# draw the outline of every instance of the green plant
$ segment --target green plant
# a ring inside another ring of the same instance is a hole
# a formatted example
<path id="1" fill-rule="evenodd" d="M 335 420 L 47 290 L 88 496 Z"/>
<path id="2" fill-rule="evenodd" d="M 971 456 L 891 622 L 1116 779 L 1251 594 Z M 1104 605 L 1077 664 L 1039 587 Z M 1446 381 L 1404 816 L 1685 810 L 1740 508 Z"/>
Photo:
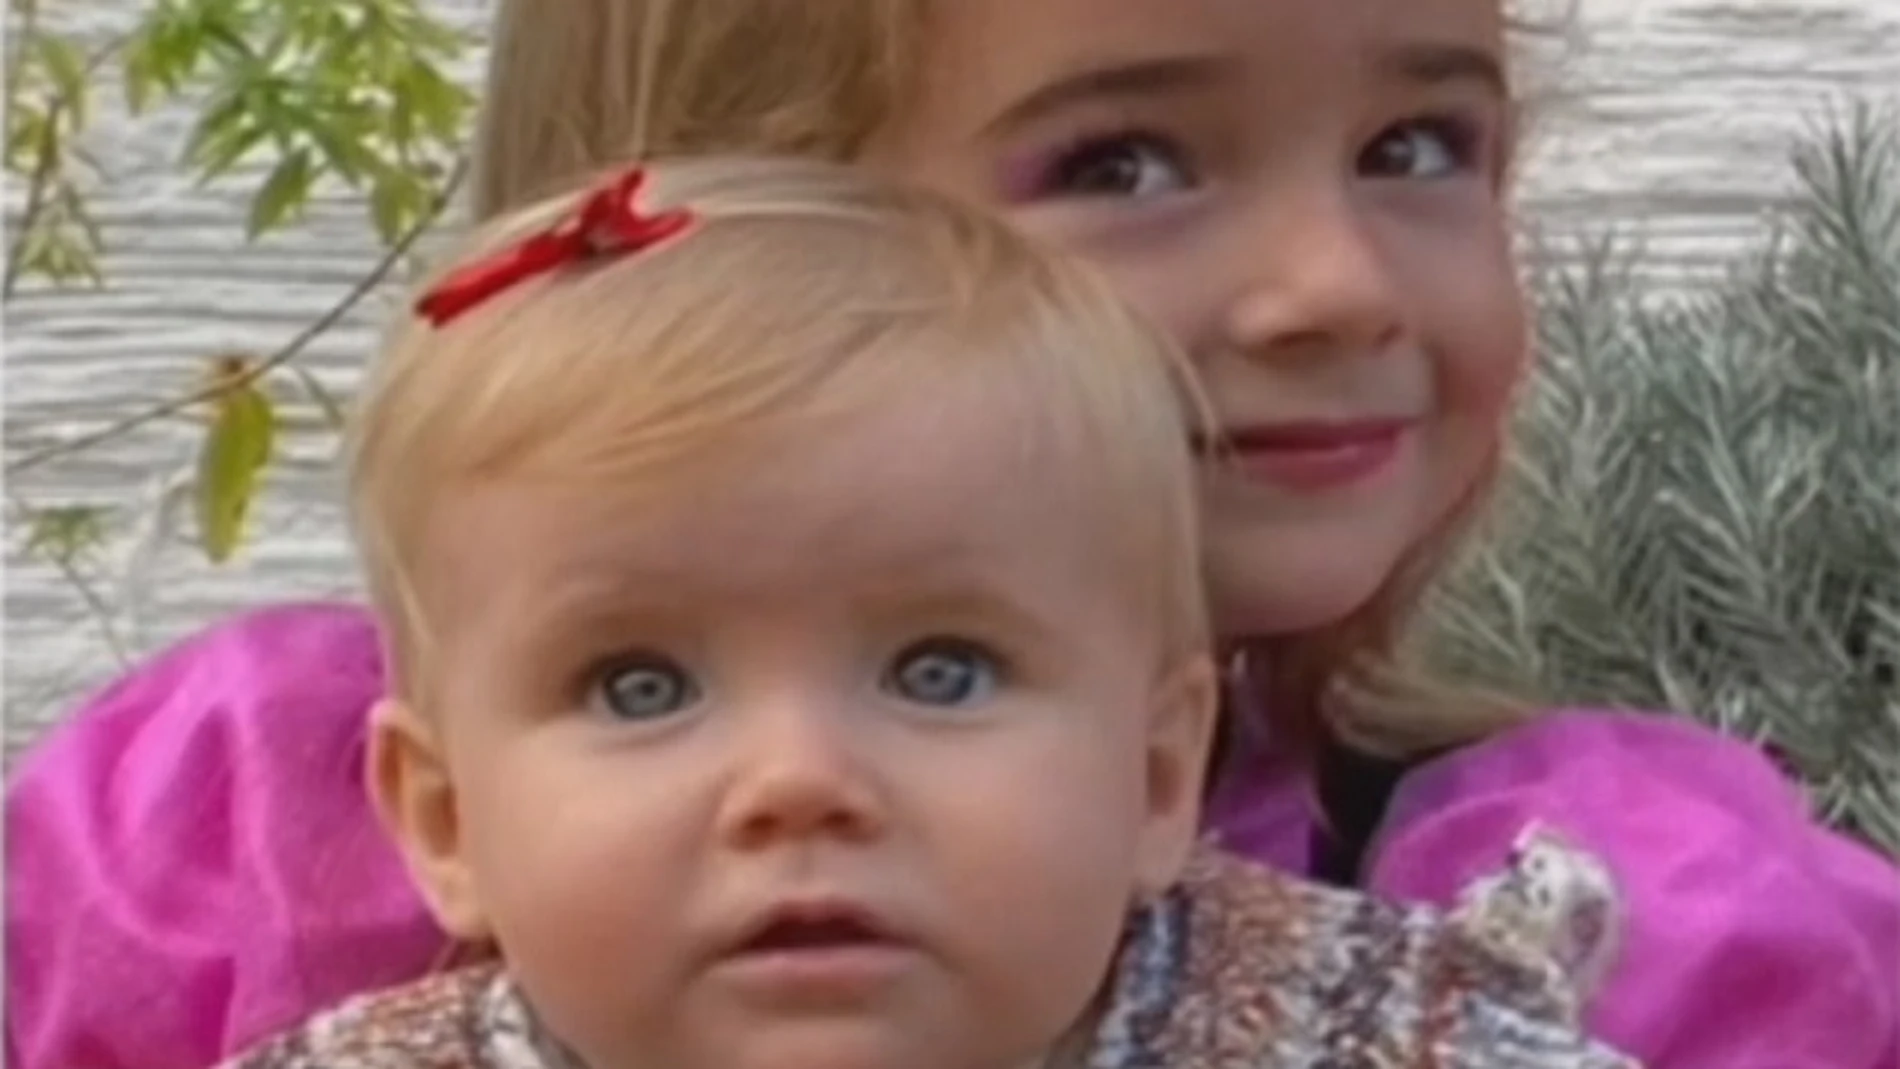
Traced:
<path id="1" fill-rule="evenodd" d="M 1891 852 L 1900 853 L 1900 126 L 1896 109 L 1864 103 L 1837 114 L 1794 156 L 1797 194 L 1759 249 L 1712 291 L 1664 298 L 1644 292 L 1630 269 L 1640 251 L 1613 240 L 1597 241 L 1580 268 L 1545 272 L 1539 279 L 1541 366 L 1520 413 L 1514 463 L 1491 535 L 1442 589 L 1428 612 L 1427 649 L 1456 671 L 1544 701 L 1685 711 L 1740 736 L 1761 740 L 1808 786 L 1823 816 Z"/>
<path id="2" fill-rule="evenodd" d="M 40 0 L 8 0 L 5 168 L 24 187 L 23 206 L 11 223 L 3 289 L 9 299 L 29 280 L 56 286 L 105 284 L 100 258 L 110 241 L 89 210 L 88 192 L 102 176 L 84 146 L 96 82 L 114 73 L 135 116 L 162 102 L 189 100 L 197 119 L 180 154 L 180 166 L 206 183 L 254 166 L 264 173 L 251 194 L 242 235 L 252 242 L 298 222 L 315 191 L 332 182 L 359 194 L 386 254 L 337 305 L 270 354 L 207 354 L 205 375 L 175 395 L 49 448 L 7 459 L 12 475 L 176 414 L 198 415 L 206 428 L 195 489 L 200 543 L 212 561 L 227 559 L 243 539 L 245 517 L 270 465 L 280 420 L 263 380 L 286 375 L 332 417 L 338 407 L 294 360 L 398 267 L 450 199 L 462 175 L 462 148 L 473 97 L 447 71 L 471 44 L 413 0 L 153 0 L 131 32 L 90 53 L 43 23 Z M 102 528 L 97 509 L 83 524 L 84 505 L 41 510 L 14 494 L 9 500 L 30 549 L 69 568 L 96 544 Z"/>

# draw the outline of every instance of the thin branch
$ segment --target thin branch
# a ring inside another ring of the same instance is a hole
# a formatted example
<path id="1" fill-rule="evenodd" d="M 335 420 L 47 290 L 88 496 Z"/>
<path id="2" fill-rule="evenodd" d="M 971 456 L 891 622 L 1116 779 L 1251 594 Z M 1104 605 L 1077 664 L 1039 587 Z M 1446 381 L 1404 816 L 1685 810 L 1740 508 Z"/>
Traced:
<path id="1" fill-rule="evenodd" d="M 460 159 L 449 174 L 433 208 L 386 250 L 382 258 L 339 302 L 268 357 L 231 376 L 220 376 L 211 384 L 160 403 L 87 434 L 25 454 L 7 465 L 4 472 L 11 477 L 61 456 L 79 452 L 247 386 L 297 358 L 312 342 L 338 324 L 351 310 L 377 288 L 432 227 L 459 189 L 467 172 L 467 159 Z"/>

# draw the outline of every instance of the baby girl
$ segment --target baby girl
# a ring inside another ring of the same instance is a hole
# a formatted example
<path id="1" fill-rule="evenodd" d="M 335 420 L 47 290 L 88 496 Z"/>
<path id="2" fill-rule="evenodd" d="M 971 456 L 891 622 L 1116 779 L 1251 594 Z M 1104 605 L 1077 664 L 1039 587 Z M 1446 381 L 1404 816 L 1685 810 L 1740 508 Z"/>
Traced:
<path id="1" fill-rule="evenodd" d="M 1388 905 L 1225 858 L 1197 842 L 1218 701 L 1198 546 L 1193 384 L 1168 344 L 1087 270 L 942 197 L 879 183 L 858 169 L 785 161 L 706 159 L 622 172 L 486 227 L 399 324 L 370 384 L 352 440 L 354 527 L 394 672 L 371 729 L 368 785 L 428 904 L 476 962 L 333 1010 L 235 1060 L 240 1069 L 752 1067 L 1244 1067 L 1341 1065 L 1592 1069 L 1629 1064 L 1577 1030 L 1578 1001 L 1607 950 L 1613 899 L 1599 868 L 1560 843 L 1536 838 L 1449 915 Z"/>

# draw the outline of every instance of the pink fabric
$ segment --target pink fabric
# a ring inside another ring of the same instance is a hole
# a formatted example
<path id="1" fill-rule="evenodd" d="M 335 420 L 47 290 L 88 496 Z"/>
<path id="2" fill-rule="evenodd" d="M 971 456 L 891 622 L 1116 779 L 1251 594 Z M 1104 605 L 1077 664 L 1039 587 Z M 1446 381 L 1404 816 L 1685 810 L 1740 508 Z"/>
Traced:
<path id="1" fill-rule="evenodd" d="M 142 668 L 96 699 L 27 757 L 7 788 L 6 820 L 7 1063 L 15 1069 L 196 1069 L 345 995 L 421 974 L 444 946 L 368 807 L 360 770 L 366 712 L 381 688 L 379 647 L 370 619 L 357 607 L 296 607 L 267 611 L 219 626 Z"/>
<path id="2" fill-rule="evenodd" d="M 27 759 L 7 791 L 7 1059 L 15 1069 L 196 1069 L 347 994 L 416 977 L 444 945 L 381 836 L 364 797 L 360 768 L 365 714 L 381 688 L 377 640 L 365 614 L 355 607 L 305 605 L 236 619 L 186 643 L 107 691 Z M 1894 867 L 1811 823 L 1788 784 L 1753 750 L 1683 721 L 1659 718 L 1565 712 L 1428 765 L 1407 777 L 1371 858 L 1370 885 L 1394 896 L 1443 901 L 1472 873 L 1494 868 L 1522 827 L 1542 820 L 1599 852 L 1622 878 L 1633 912 L 1624 955 L 1596 1009 L 1597 1028 L 1659 1069 L 1897 1069 L 1900 1065 L 1900 888 Z M 1311 823 L 1299 777 L 1283 769 L 1219 800 L 1212 815 L 1229 846 L 1287 868 L 1302 869 Z"/>
<path id="3" fill-rule="evenodd" d="M 1627 903 L 1623 951 L 1594 1007 L 1591 1023 L 1599 1036 L 1659 1069 L 1900 1069 L 1900 871 L 1867 849 L 1814 825 L 1798 792 L 1756 749 L 1687 721 L 1650 715 L 1570 712 L 1546 715 L 1522 729 L 1415 770 L 1400 787 L 1373 852 L 1368 887 L 1390 896 L 1445 902 L 1475 875 L 1494 868 L 1515 834 L 1529 820 L 1543 821 L 1610 864 Z"/>

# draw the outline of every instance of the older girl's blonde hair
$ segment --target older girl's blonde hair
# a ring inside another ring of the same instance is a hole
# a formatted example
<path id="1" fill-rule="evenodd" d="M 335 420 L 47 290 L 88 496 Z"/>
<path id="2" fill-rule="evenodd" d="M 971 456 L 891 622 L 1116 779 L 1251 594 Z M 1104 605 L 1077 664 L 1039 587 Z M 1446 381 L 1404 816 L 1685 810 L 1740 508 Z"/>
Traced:
<path id="1" fill-rule="evenodd" d="M 487 215 L 544 191 L 547 185 L 626 154 L 655 157 L 711 152 L 767 152 L 850 162 L 901 114 L 914 95 L 927 41 L 927 0 L 500 0 L 474 187 L 476 212 Z M 1489 497 L 1497 467 L 1495 459 L 1487 472 L 1369 603 L 1329 628 L 1254 642 L 1248 658 L 1274 733 L 1299 746 L 1327 732 L 1376 751 L 1402 756 L 1472 740 L 1522 719 L 1523 707 L 1515 701 L 1438 681 L 1404 654 L 1404 628 Z"/>
<path id="2" fill-rule="evenodd" d="M 495 19 L 488 79 L 480 121 L 473 193 L 475 214 L 485 217 L 549 193 L 552 186 L 621 158 L 731 153 L 766 153 L 849 161 L 905 107 L 923 54 L 924 0 L 501 0 Z"/>
<path id="3" fill-rule="evenodd" d="M 350 441 L 350 500 L 359 553 L 387 633 L 396 694 L 427 707 L 433 599 L 423 576 L 442 496 L 493 478 L 600 484 L 669 501 L 749 457 L 826 428 L 899 392 L 972 375 L 1025 451 L 1056 450 L 1138 612 L 1156 623 L 1170 660 L 1204 654 L 1208 641 L 1193 466 L 1181 401 L 1189 380 L 1174 350 L 1085 265 L 1043 250 L 998 220 L 939 195 L 883 182 L 864 169 L 792 158 L 696 157 L 648 167 L 643 209 L 682 207 L 693 217 L 687 230 L 649 249 L 566 266 L 518 283 L 444 324 L 413 317 L 400 321 L 371 376 Z M 486 224 L 443 269 L 483 259 L 572 215 L 586 190 L 555 197 Z"/>

